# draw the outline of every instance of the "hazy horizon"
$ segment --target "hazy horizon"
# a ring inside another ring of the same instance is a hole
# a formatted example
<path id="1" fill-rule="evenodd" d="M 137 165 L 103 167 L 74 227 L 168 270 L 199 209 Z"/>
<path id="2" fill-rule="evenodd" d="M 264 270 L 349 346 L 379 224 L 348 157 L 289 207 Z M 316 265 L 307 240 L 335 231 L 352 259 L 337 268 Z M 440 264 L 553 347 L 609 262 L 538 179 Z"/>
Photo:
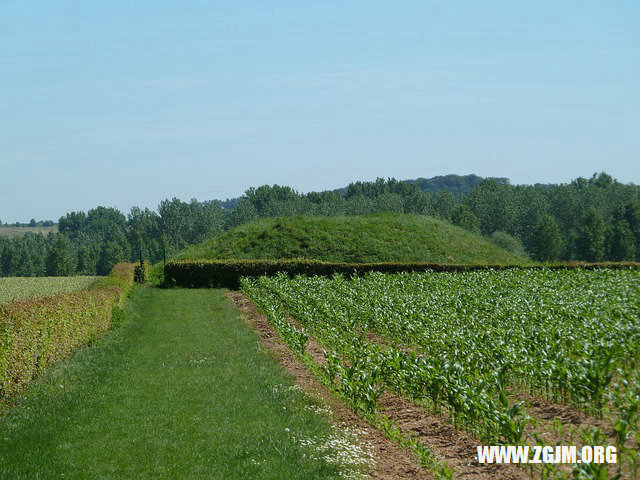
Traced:
<path id="1" fill-rule="evenodd" d="M 10 221 L 0 218 L 3 222 L 10 225 L 17 222 L 24 223 L 28 223 L 31 218 L 34 218 L 37 222 L 51 220 L 57 223 L 59 218 L 65 214 L 74 211 L 86 211 L 99 206 L 118 208 L 122 213 L 126 214 L 130 211 L 132 207 L 148 208 L 155 211 L 162 200 L 174 198 L 175 195 L 160 199 L 155 205 L 131 205 L 126 208 L 122 208 L 117 205 L 110 205 L 104 204 L 98 205 L 94 205 L 84 209 L 73 209 L 63 212 L 55 217 L 44 218 L 29 217 L 29 219 L 19 219 Z M 280 183 L 279 186 L 288 186 L 300 193 L 304 194 L 315 191 L 337 190 L 348 186 L 348 183 L 343 185 L 326 188 L 305 191 L 297 189 L 292 185 L 287 185 Z M 199 202 L 213 201 L 217 200 L 224 201 L 240 197 L 245 193 L 246 189 L 237 195 L 220 198 L 196 198 Z M 528 185 L 558 183 L 568 183 L 578 177 L 575 177 L 566 182 L 546 182 L 516 183 L 509 179 L 510 183 L 514 185 Z M 452 174 L 441 174 L 430 177 L 416 177 L 408 179 L 396 179 L 404 181 L 415 180 L 419 178 L 425 178 L 430 179 L 435 177 L 451 175 Z M 484 176 L 471 173 L 466 174 L 453 174 L 463 176 L 474 175 L 485 178 L 505 178 L 498 176 Z M 196 197 L 176 197 L 183 201 L 189 201 Z M 352 181 L 375 181 L 376 178 L 368 179 L 355 179 Z M 633 182 L 624 182 L 614 177 L 615 180 L 628 184 L 636 184 Z M 581 176 L 588 179 L 591 175 Z M 592 175 L 597 174 L 602 172 L 593 172 Z M 258 187 L 262 185 L 254 185 L 251 187 Z M 610 173 L 605 171 L 604 173 Z"/>

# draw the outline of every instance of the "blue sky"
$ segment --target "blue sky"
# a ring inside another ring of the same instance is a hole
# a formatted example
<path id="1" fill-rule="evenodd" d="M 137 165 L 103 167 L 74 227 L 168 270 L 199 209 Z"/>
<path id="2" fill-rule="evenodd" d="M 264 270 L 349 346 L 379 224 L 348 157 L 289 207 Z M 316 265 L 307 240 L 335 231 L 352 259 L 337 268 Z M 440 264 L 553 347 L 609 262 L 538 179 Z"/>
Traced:
<path id="1" fill-rule="evenodd" d="M 559 182 L 605 170 L 623 182 L 640 183 L 640 2 L 540 1 L 248 1 L 5 1 L 0 2 L 0 220 L 15 222 L 58 217 L 68 211 L 88 209 L 98 205 L 115 206 L 126 211 L 133 205 L 154 207 L 166 197 L 209 199 L 239 196 L 247 187 L 277 183 L 305 191 L 342 187 L 352 180 L 391 176 L 401 179 L 452 173 L 510 177 L 514 183 Z"/>

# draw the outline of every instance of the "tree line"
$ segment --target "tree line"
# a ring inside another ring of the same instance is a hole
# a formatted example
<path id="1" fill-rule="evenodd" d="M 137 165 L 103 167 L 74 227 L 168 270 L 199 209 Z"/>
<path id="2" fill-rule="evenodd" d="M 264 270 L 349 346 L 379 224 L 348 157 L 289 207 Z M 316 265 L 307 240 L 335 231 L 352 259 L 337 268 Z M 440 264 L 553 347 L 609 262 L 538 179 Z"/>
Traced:
<path id="1" fill-rule="evenodd" d="M 126 215 L 114 208 L 98 207 L 87 212 L 71 212 L 60 218 L 57 232 L 46 235 L 29 233 L 11 239 L 0 237 L 0 274 L 24 276 L 86 274 L 107 274 L 116 262 L 124 260 L 134 261 L 141 257 L 154 263 L 160 261 L 165 253 L 170 256 L 187 246 L 223 231 L 260 218 L 300 215 L 320 216 L 357 215 L 381 212 L 397 212 L 436 216 L 471 231 L 487 236 L 501 246 L 541 261 L 572 260 L 600 261 L 640 260 L 640 186 L 618 182 L 605 172 L 587 178 L 578 178 L 567 184 L 527 185 L 512 185 L 505 179 L 472 179 L 473 185 L 468 190 L 458 184 L 455 197 L 450 188 L 420 188 L 425 182 L 378 179 L 372 182 L 354 182 L 344 189 L 302 194 L 290 187 L 277 185 L 249 188 L 241 198 L 225 201 L 185 202 L 175 198 L 161 202 L 156 211 L 135 207 Z"/>
<path id="2" fill-rule="evenodd" d="M 48 227 L 56 225 L 52 220 L 43 220 L 37 221 L 33 218 L 27 223 L 16 222 L 11 224 L 4 224 L 0 218 L 0 226 L 21 228 L 32 227 Z"/>
<path id="3" fill-rule="evenodd" d="M 0 276 L 39 276 L 43 275 L 60 276 L 76 274 L 89 275 L 106 275 L 118 261 L 135 261 L 141 257 L 154 263 L 162 260 L 165 251 L 170 255 L 190 244 L 198 242 L 222 230 L 224 215 L 220 202 L 199 202 L 195 199 L 188 203 L 175 198 L 160 203 L 157 211 L 135 207 L 126 215 L 114 208 L 100 206 L 87 212 L 70 212 L 59 219 L 57 233 L 29 233 L 11 238 L 0 237 Z"/>
<path id="4" fill-rule="evenodd" d="M 640 260 L 640 186 L 620 183 L 604 172 L 588 178 L 578 178 L 567 184 L 512 185 L 505 179 L 485 179 L 456 199 L 449 188 L 442 188 L 433 192 L 422 190 L 418 182 L 378 179 L 374 182 L 353 182 L 342 192 L 313 192 L 305 195 L 299 194 L 289 187 L 265 186 L 248 190 L 228 216 L 226 226 L 235 226 L 263 217 L 299 215 L 355 215 L 379 212 L 400 212 L 436 216 L 469 230 L 488 236 L 498 244 L 541 261 L 571 260 L 604 261 Z"/>

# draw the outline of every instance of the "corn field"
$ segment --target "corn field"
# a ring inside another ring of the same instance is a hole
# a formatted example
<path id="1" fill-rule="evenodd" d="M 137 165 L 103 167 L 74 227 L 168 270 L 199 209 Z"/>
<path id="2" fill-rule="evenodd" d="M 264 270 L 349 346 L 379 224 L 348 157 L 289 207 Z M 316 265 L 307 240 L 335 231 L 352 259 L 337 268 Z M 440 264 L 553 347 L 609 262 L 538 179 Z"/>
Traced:
<path id="1" fill-rule="evenodd" d="M 618 469 L 630 478 L 638 478 L 640 379 L 638 365 L 640 358 L 640 271 L 636 270 L 516 270 L 443 273 L 370 274 L 364 277 L 264 277 L 243 280 L 243 290 L 266 316 L 290 347 L 303 357 L 310 338 L 323 347 L 325 359 L 314 367 L 329 386 L 364 415 L 379 415 L 378 401 L 385 391 L 402 396 L 445 418 L 486 444 L 523 444 L 535 442 L 526 428 L 536 424 L 524 401 L 516 401 L 517 394 L 526 394 L 552 404 L 568 405 L 597 419 L 610 419 L 621 458 Z M 593 466 L 575 466 L 577 478 L 610 478 L 607 472 L 586 471 Z"/>

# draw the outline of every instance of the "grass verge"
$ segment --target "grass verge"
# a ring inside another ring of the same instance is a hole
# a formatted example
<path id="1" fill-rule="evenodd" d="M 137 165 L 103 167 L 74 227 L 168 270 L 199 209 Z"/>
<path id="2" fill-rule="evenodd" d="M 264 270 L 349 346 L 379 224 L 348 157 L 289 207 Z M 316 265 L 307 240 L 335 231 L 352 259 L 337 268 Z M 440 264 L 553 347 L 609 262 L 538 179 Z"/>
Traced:
<path id="1" fill-rule="evenodd" d="M 313 413 L 314 401 L 296 389 L 278 365 L 266 355 L 255 333 L 243 324 L 238 312 L 219 291 L 140 288 L 127 307 L 127 320 L 121 327 L 97 340 L 91 348 L 81 348 L 70 361 L 56 365 L 18 400 L 20 405 L 0 420 L 0 478 L 23 479 L 68 478 L 135 479 L 158 478 L 187 479 L 275 479 L 340 478 L 341 474 L 355 475 L 354 470 L 339 463 L 340 452 L 314 451 L 310 444 L 319 445 L 336 434 L 326 418 Z"/>

